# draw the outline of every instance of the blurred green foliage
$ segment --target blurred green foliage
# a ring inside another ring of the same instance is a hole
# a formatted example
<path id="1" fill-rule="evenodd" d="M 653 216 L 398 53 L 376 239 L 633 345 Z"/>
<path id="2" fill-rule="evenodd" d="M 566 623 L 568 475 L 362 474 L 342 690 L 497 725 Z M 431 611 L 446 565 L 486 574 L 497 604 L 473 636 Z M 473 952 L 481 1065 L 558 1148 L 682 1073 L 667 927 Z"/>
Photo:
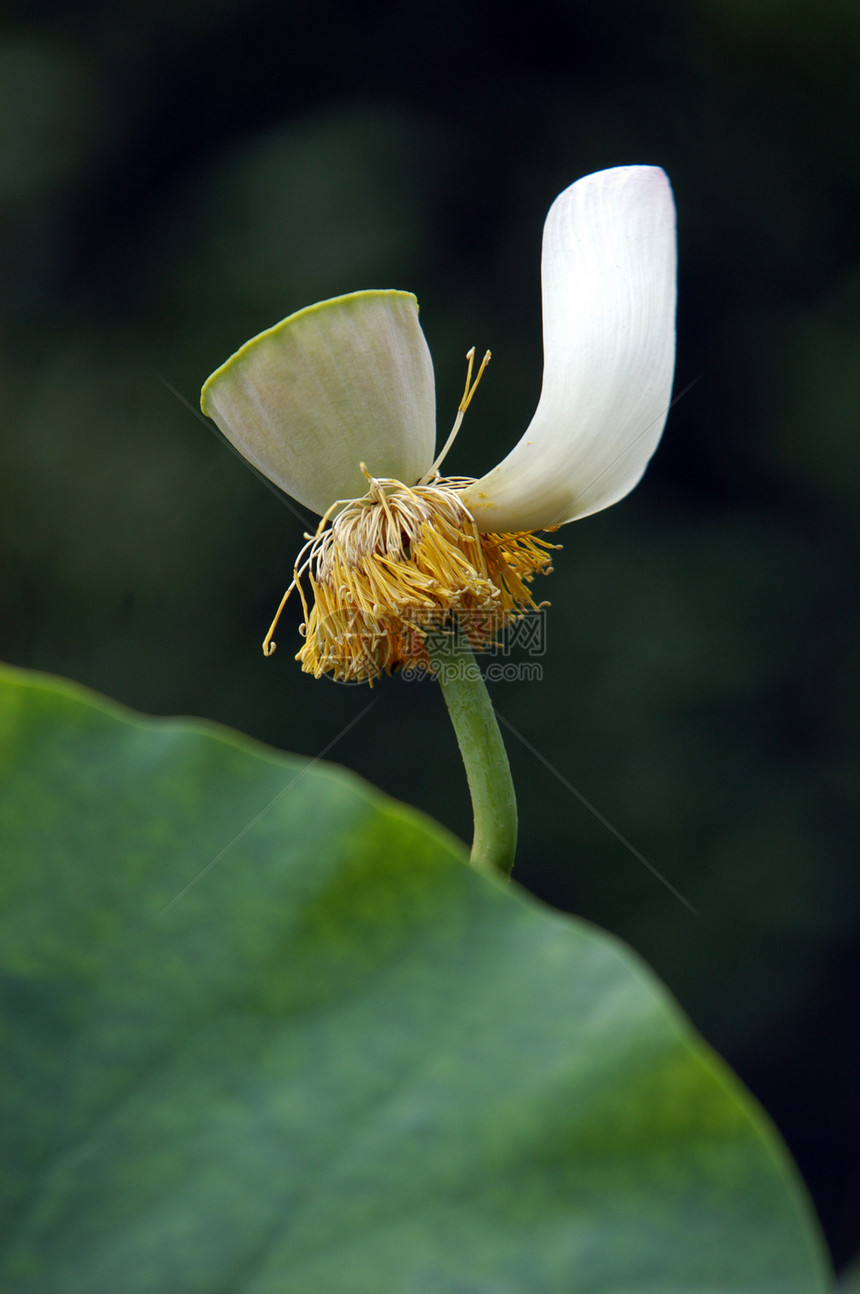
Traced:
<path id="1" fill-rule="evenodd" d="M 499 712 L 699 910 L 697 919 L 514 737 L 509 742 L 522 812 L 518 878 L 536 893 L 624 936 L 646 957 L 775 1117 L 808 1180 L 839 1262 L 860 1249 L 860 1119 L 855 1098 L 859 899 L 852 844 L 857 760 L 856 601 L 860 264 L 857 253 L 860 10 L 846 3 L 648 0 L 595 6 L 548 0 L 489 12 L 471 0 L 422 5 L 344 0 L 202 4 L 149 0 L 123 11 L 97 0 L 17 2 L 0 25 L 0 193 L 2 200 L 0 608 L 3 658 L 70 676 L 144 710 L 208 715 L 283 747 L 314 756 L 366 705 L 368 693 L 305 678 L 290 659 L 288 619 L 277 657 L 265 662 L 259 646 L 300 544 L 300 524 L 203 427 L 164 383 L 195 404 L 202 379 L 248 336 L 314 299 L 367 286 L 415 290 L 437 368 L 441 429 L 454 416 L 467 346 L 492 346 L 495 358 L 449 462 L 452 471 L 483 472 L 520 436 L 540 388 L 539 240 L 544 211 L 560 188 L 590 170 L 634 161 L 663 164 L 675 184 L 680 228 L 679 392 L 684 390 L 644 484 L 623 504 L 562 532 L 542 684 L 497 685 Z M 373 707 L 329 755 L 467 835 L 468 793 L 441 703 L 432 686 L 387 681 L 372 691 Z"/>

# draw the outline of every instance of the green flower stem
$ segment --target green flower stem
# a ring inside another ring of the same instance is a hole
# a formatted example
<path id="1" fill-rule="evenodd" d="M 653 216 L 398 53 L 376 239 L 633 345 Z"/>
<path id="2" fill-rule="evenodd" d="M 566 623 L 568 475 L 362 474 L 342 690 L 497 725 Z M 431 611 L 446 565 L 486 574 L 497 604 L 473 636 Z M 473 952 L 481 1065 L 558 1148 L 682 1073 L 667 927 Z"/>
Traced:
<path id="1" fill-rule="evenodd" d="M 473 807 L 474 831 L 470 862 L 478 869 L 497 871 L 508 877 L 513 867 L 517 835 L 517 812 L 515 794 L 506 752 L 491 701 L 471 648 L 452 639 L 450 643 L 434 646 L 432 663 L 446 703 L 463 758 Z"/>

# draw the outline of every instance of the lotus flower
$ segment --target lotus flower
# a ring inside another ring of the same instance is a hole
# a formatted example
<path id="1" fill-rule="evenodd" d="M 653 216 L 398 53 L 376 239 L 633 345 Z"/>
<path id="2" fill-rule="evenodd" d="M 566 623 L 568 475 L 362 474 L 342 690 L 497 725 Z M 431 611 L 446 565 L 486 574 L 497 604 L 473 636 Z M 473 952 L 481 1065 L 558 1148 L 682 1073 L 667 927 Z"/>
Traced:
<path id="1" fill-rule="evenodd" d="M 355 292 L 305 308 L 249 341 L 205 382 L 200 406 L 248 461 L 285 492 L 322 517 L 295 563 L 294 578 L 279 608 L 296 589 L 305 609 L 304 644 L 297 656 L 305 670 L 347 681 L 369 680 L 394 669 L 427 665 L 427 633 L 460 619 L 477 647 L 492 641 L 502 626 L 535 607 L 530 586 L 536 574 L 550 571 L 552 542 L 538 535 L 616 503 L 638 483 L 659 441 L 670 403 L 675 351 L 676 250 L 674 201 L 668 179 L 659 167 L 629 165 L 586 176 L 565 189 L 550 207 L 544 229 L 542 259 L 544 366 L 541 395 L 532 421 L 510 453 L 481 479 L 441 477 L 439 471 L 490 354 L 472 381 L 472 360 L 453 432 L 437 457 L 433 366 L 413 294 L 395 290 Z M 274 651 L 273 625 L 263 647 Z"/>

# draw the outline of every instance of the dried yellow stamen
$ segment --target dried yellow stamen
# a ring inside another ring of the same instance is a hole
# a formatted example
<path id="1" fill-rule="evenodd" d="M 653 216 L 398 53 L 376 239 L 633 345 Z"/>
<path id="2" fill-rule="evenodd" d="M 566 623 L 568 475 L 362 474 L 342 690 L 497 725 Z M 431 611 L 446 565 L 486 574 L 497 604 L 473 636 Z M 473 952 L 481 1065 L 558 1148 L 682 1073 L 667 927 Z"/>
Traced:
<path id="1" fill-rule="evenodd" d="M 550 543 L 531 534 L 481 534 L 460 494 L 468 479 L 450 478 L 411 487 L 394 480 L 373 478 L 367 472 L 370 488 L 363 498 L 334 504 L 300 553 L 291 583 L 264 643 L 265 655 L 275 650 L 272 635 L 288 595 L 297 588 L 305 611 L 304 644 L 297 656 L 304 670 L 318 677 L 327 672 L 342 682 L 368 681 L 399 668 L 429 668 L 428 634 L 451 632 L 454 619 L 475 648 L 492 645 L 504 627 L 530 609 L 538 609 L 528 588 L 535 574 L 551 570 Z M 306 576 L 314 600 L 310 608 L 301 583 Z M 470 388 L 468 380 L 464 401 L 466 405 L 477 381 Z"/>

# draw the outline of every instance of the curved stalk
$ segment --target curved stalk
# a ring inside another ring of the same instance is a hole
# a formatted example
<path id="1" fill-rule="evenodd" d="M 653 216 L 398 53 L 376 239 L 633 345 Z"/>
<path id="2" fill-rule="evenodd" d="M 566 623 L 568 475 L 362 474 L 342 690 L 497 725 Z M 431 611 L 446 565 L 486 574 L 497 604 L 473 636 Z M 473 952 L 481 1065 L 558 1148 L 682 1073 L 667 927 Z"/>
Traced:
<path id="1" fill-rule="evenodd" d="M 464 763 L 473 807 L 474 831 L 470 862 L 478 869 L 495 871 L 509 877 L 514 862 L 517 834 L 517 812 L 515 794 L 506 752 L 490 698 L 471 648 L 453 637 L 449 643 L 434 642 L 432 663 L 449 712 Z"/>

